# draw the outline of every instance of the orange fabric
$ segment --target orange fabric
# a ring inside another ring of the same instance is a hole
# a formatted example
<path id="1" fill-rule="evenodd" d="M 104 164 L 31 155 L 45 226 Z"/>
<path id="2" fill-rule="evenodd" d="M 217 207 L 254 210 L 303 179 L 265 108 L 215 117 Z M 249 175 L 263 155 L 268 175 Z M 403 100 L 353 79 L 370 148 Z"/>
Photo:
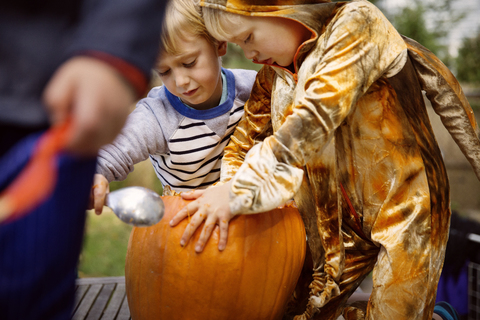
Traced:
<path id="1" fill-rule="evenodd" d="M 55 161 L 56 156 L 64 147 L 68 139 L 71 121 L 67 121 L 66 123 L 52 128 L 46 132 L 39 138 L 31 159 L 25 168 L 19 175 L 0 196 L 0 222 L 5 221 L 11 221 L 22 216 L 46 199 L 53 190 L 57 177 L 57 171 Z"/>

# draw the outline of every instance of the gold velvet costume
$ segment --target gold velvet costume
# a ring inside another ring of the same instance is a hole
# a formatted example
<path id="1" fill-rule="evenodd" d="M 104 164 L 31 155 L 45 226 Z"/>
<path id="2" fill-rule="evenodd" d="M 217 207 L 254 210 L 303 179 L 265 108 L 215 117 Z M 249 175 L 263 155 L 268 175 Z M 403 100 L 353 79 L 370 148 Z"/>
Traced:
<path id="1" fill-rule="evenodd" d="M 315 1 L 245 0 L 202 0 L 201 5 L 245 15 L 284 17 L 297 20 L 312 31 L 312 38 L 301 45 L 295 57 L 293 72 L 278 66 L 265 65 L 259 72 L 249 100 L 245 106 L 245 115 L 225 152 L 222 170 L 222 182 L 233 178 L 230 206 L 234 213 L 257 213 L 271 209 L 294 197 L 305 222 L 313 267 L 309 288 L 301 282 L 285 318 L 295 314 L 303 314 L 294 319 L 336 319 L 343 311 L 346 319 L 410 320 L 415 319 L 431 319 L 448 236 L 450 216 L 449 184 L 441 153 L 431 128 L 422 94 L 423 89 L 434 108 L 480 178 L 480 143 L 473 113 L 457 81 L 447 68 L 430 52 L 415 41 L 402 37 L 375 6 L 364 0 L 341 3 Z M 367 274 L 373 270 L 373 290 L 368 305 L 359 304 L 345 307 L 346 301 Z M 302 294 L 309 299 L 302 302 Z"/>

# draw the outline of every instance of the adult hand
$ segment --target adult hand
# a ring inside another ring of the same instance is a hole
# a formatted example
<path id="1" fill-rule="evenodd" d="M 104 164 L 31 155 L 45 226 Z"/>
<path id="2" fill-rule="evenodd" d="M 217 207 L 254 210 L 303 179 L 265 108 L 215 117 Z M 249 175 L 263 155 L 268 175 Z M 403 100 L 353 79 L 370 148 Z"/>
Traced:
<path id="1" fill-rule="evenodd" d="M 126 81 L 114 68 L 103 62 L 92 57 L 77 56 L 64 63 L 56 72 L 48 83 L 43 95 L 43 100 L 48 110 L 53 125 L 62 123 L 71 117 L 72 123 L 71 134 L 67 143 L 66 150 L 75 154 L 83 156 L 95 156 L 102 145 L 112 142 L 123 126 L 129 113 L 129 108 L 135 100 L 134 91 Z"/>
<path id="2" fill-rule="evenodd" d="M 220 229 L 220 237 L 218 245 L 218 249 L 221 251 L 225 249 L 228 237 L 228 229 L 229 221 L 235 216 L 230 212 L 229 201 L 229 194 L 231 182 L 219 186 L 215 186 L 204 190 L 198 190 L 187 193 L 182 193 L 182 197 L 187 200 L 197 199 L 190 203 L 176 214 L 170 222 L 171 227 L 175 226 L 181 221 L 187 217 L 191 216 L 190 222 L 187 226 L 181 239 L 180 245 L 184 246 L 187 243 L 201 223 L 205 220 L 205 224 L 195 247 L 195 252 L 202 252 L 216 225 L 218 224 Z"/>

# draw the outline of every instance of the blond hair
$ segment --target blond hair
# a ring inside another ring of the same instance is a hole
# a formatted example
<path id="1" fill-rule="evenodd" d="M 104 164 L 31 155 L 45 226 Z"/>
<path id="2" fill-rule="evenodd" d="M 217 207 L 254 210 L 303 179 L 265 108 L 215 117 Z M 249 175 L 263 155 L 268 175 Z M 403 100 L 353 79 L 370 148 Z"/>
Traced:
<path id="1" fill-rule="evenodd" d="M 224 26 L 230 25 L 228 26 L 236 25 L 240 23 L 239 19 L 241 16 L 237 14 L 221 10 L 208 7 L 201 7 L 204 23 L 208 31 L 212 36 L 220 41 L 228 41 L 232 39 L 233 35 L 225 30 Z"/>
<path id="2" fill-rule="evenodd" d="M 161 37 L 161 48 L 164 53 L 176 55 L 180 52 L 178 45 L 179 41 L 185 40 L 189 36 L 196 36 L 205 38 L 210 43 L 213 45 L 217 45 L 218 41 L 209 33 L 205 25 L 201 14 L 201 10 L 196 0 L 170 0 L 167 6 L 163 23 Z"/>

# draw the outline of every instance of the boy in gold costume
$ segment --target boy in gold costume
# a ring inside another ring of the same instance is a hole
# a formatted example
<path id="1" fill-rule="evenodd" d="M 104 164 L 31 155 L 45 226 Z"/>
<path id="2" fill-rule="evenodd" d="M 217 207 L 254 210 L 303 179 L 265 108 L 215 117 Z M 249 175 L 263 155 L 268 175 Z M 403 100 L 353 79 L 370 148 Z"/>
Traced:
<path id="1" fill-rule="evenodd" d="M 441 61 L 417 42 L 401 36 L 374 5 L 362 0 L 347 2 L 305 1 L 201 0 L 207 27 L 216 38 L 233 42 L 242 48 L 246 57 L 264 65 L 258 74 L 249 100 L 245 106 L 245 114 L 225 152 L 222 169 L 222 185 L 184 195 L 185 198 L 197 199 L 174 217 L 172 225 L 194 213 L 182 239 L 183 245 L 205 219 L 205 224 L 196 249 L 201 252 L 216 224 L 220 227 L 219 250 L 225 248 L 228 232 L 228 221 L 237 214 L 252 214 L 270 210 L 294 197 L 305 223 L 314 268 L 307 301 L 302 304 L 301 287 L 286 317 L 301 313 L 295 319 L 336 319 L 343 312 L 344 319 L 431 319 L 435 303 L 437 283 L 442 269 L 450 219 L 449 185 L 444 163 L 431 126 L 422 94 L 423 90 L 437 113 L 473 167 L 476 174 L 480 178 L 480 147 L 474 115 L 456 79 Z M 347 299 L 373 269 L 373 291 L 367 304 L 346 305 Z"/>

